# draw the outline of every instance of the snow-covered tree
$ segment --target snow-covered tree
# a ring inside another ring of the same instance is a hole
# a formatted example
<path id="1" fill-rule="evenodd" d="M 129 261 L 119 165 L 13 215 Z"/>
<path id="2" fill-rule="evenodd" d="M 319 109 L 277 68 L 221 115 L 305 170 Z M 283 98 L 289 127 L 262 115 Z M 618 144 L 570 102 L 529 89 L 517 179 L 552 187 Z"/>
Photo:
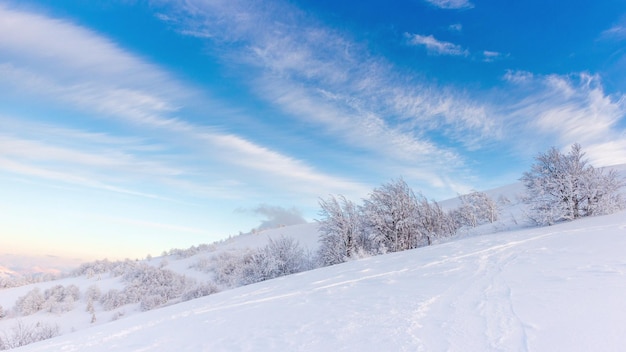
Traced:
<path id="1" fill-rule="evenodd" d="M 211 294 L 219 292 L 219 288 L 211 282 L 208 282 L 203 284 L 197 285 L 192 288 L 187 290 L 181 297 L 181 301 L 186 301 L 202 297 L 207 296 Z"/>
<path id="2" fill-rule="evenodd" d="M 309 259 L 296 240 L 290 237 L 282 236 L 276 239 L 269 239 L 269 243 L 264 247 L 254 252 L 250 259 L 245 265 L 241 273 L 242 277 L 241 284 L 247 284 L 272 279 L 278 277 L 292 274 L 309 269 Z"/>
<path id="3" fill-rule="evenodd" d="M 417 212 L 418 230 L 421 235 L 421 237 L 425 239 L 427 245 L 431 245 L 434 240 L 451 236 L 456 232 L 457 228 L 455 221 L 448 213 L 444 212 L 438 203 L 434 201 L 428 201 L 423 195 L 419 194 L 417 198 L 418 202 Z"/>
<path id="4" fill-rule="evenodd" d="M 529 206 L 528 215 L 531 220 L 540 225 L 550 225 L 562 220 L 573 220 L 585 216 L 607 214 L 622 208 L 624 204 L 620 190 L 623 182 L 614 171 L 606 173 L 589 165 L 579 144 L 574 144 L 568 154 L 563 154 L 555 148 L 551 148 L 548 152 L 538 155 L 530 171 L 525 172 L 521 180 L 525 185 L 527 192 L 525 199 Z"/>
<path id="5" fill-rule="evenodd" d="M 464 226 L 475 227 L 487 223 L 492 223 L 498 220 L 499 213 L 498 204 L 484 192 L 474 192 L 459 196 L 461 204 L 458 208 L 452 211 L 452 215 L 459 226 Z"/>
<path id="6" fill-rule="evenodd" d="M 69 285 L 65 287 L 61 285 L 56 285 L 44 291 L 44 297 L 45 301 L 43 308 L 52 313 L 60 313 L 67 312 L 73 309 L 75 301 L 79 300 L 80 296 L 80 289 L 75 285 Z"/>
<path id="7" fill-rule="evenodd" d="M 36 342 L 51 338 L 59 335 L 59 325 L 52 325 L 40 322 L 33 325 L 25 324 L 19 319 L 16 324 L 12 327 L 10 331 L 6 331 L 0 335 L 0 350 L 11 349 L 27 345 Z"/>
<path id="8" fill-rule="evenodd" d="M 43 308 L 45 300 L 43 295 L 39 289 L 40 288 L 34 288 L 25 295 L 18 298 L 15 305 L 16 311 L 25 316 L 33 314 L 37 312 Z"/>
<path id="9" fill-rule="evenodd" d="M 394 252 L 414 248 L 425 244 L 425 240 L 418 231 L 417 216 L 418 201 L 412 189 L 408 186 L 404 180 L 398 179 L 373 190 L 368 199 L 364 200 L 363 210 L 365 223 L 373 238 L 381 247 L 382 251 Z"/>
<path id="10" fill-rule="evenodd" d="M 400 179 L 383 185 L 375 189 L 366 200 L 362 209 L 366 228 L 371 235 L 381 246 L 381 251 L 393 252 L 415 248 L 432 244 L 435 238 L 452 235 L 455 231 L 454 222 L 440 207 L 436 202 L 430 202 L 421 194 L 416 195 L 404 180 Z"/>
<path id="11" fill-rule="evenodd" d="M 320 200 L 320 211 L 321 219 L 317 220 L 318 224 L 320 247 L 318 251 L 318 259 L 321 265 L 326 266 L 344 262 L 350 258 L 361 256 L 370 249 L 370 242 L 363 228 L 363 218 L 357 206 L 343 196 L 336 197 L 331 196 L 326 200 Z"/>

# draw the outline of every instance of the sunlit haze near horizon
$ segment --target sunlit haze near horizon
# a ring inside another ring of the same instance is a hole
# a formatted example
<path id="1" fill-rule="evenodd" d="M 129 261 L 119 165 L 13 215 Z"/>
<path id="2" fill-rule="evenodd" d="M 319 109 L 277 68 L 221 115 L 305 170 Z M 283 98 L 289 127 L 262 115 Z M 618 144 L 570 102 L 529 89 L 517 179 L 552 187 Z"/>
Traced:
<path id="1" fill-rule="evenodd" d="M 430 199 L 443 200 L 471 190 L 484 190 L 516 182 L 537 154 L 553 146 L 565 150 L 579 142 L 594 166 L 626 164 L 626 2 L 618 0 L 572 2 L 535 0 L 515 2 L 469 0 L 345 1 L 310 0 L 64 1 L 9 0 L 0 2 L 0 255 L 31 255 L 86 259 L 120 259 L 159 255 L 163 250 L 213 242 L 241 232 L 311 221 L 317 217 L 319 198 L 338 193 L 358 201 L 382 183 L 401 177 L 414 189 Z"/>

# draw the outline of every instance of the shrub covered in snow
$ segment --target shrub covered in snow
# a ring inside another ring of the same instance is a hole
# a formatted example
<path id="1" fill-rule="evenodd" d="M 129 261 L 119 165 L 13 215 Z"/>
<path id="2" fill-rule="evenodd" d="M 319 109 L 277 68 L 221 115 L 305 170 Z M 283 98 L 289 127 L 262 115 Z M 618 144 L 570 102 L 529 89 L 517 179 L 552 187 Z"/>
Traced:
<path id="1" fill-rule="evenodd" d="M 258 282 L 303 271 L 308 269 L 310 260 L 296 240 L 290 237 L 282 236 L 276 239 L 270 239 L 268 244 L 264 247 L 254 252 L 250 260 L 245 263 L 242 272 L 242 284 L 248 284 Z"/>
<path id="2" fill-rule="evenodd" d="M 318 220 L 319 239 L 320 247 L 317 253 L 319 264 L 323 266 L 331 265 L 344 262 L 351 258 L 356 258 L 364 256 L 364 253 L 372 252 L 373 243 L 366 232 L 363 214 L 360 208 L 340 194 L 338 198 L 331 196 L 326 200 L 320 200 L 320 214 L 322 218 Z"/>
<path id="3" fill-rule="evenodd" d="M 18 298 L 15 304 L 15 310 L 20 314 L 25 316 L 33 314 L 39 311 L 44 308 L 45 299 L 39 288 L 34 288 L 25 295 Z"/>
<path id="4" fill-rule="evenodd" d="M 181 299 L 182 301 L 186 301 L 206 296 L 219 292 L 218 287 L 214 284 L 210 282 L 194 286 L 182 294 Z"/>
<path id="5" fill-rule="evenodd" d="M 432 244 L 435 239 L 452 235 L 456 229 L 451 217 L 441 209 L 437 202 L 429 201 L 421 194 L 416 195 L 404 180 L 400 179 L 383 185 L 375 189 L 365 201 L 363 209 L 367 229 L 375 241 L 379 243 L 381 249 L 385 252 L 393 252 L 421 247 Z"/>
<path id="6" fill-rule="evenodd" d="M 39 322 L 33 325 L 26 324 L 19 320 L 18 320 L 17 324 L 12 327 L 10 331 L 6 331 L 0 334 L 0 350 L 7 350 L 27 345 L 36 342 L 51 338 L 59 335 L 59 327 L 56 325 L 51 325 Z"/>
<path id="7" fill-rule="evenodd" d="M 492 223 L 498 220 L 499 214 L 498 204 L 485 193 L 483 192 L 473 192 L 468 194 L 459 196 L 461 204 L 458 208 L 453 210 L 451 214 L 458 226 L 462 226 L 475 227 L 487 223 Z"/>
<path id="8" fill-rule="evenodd" d="M 551 225 L 558 221 L 571 220 L 586 216 L 609 214 L 623 208 L 624 202 L 621 192 L 624 182 L 614 171 L 604 172 L 591 166 L 584 157 L 580 144 L 574 144 L 568 154 L 563 154 L 554 148 L 536 157 L 530 171 L 525 172 L 521 180 L 526 188 L 526 193 L 525 201 L 528 205 L 528 216 L 530 220 L 539 225 Z"/>
<path id="9" fill-rule="evenodd" d="M 67 312 L 73 309 L 74 305 L 74 302 L 80 299 L 80 289 L 75 285 L 70 285 L 66 287 L 60 285 L 56 285 L 44 291 L 44 298 L 45 300 L 43 308 L 52 313 L 60 313 Z"/>
<path id="10" fill-rule="evenodd" d="M 151 309 L 181 295 L 186 289 L 194 284 L 193 280 L 187 278 L 170 270 L 160 268 L 156 268 L 146 264 L 136 264 L 122 277 L 126 285 L 122 290 L 112 289 L 100 296 L 100 302 L 105 310 L 111 310 L 126 304 L 145 302 L 141 304 L 142 309 Z"/>

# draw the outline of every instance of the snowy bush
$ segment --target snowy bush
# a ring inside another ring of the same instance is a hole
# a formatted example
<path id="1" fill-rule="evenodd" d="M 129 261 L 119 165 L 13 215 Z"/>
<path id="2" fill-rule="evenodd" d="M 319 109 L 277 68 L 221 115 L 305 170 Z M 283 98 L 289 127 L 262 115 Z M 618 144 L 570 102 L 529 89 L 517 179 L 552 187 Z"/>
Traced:
<path id="1" fill-rule="evenodd" d="M 452 211 L 451 215 L 459 226 L 475 227 L 487 223 L 492 223 L 498 220 L 499 214 L 498 204 L 486 194 L 482 192 L 473 192 L 468 194 L 459 196 L 461 204 L 458 208 Z"/>
<path id="2" fill-rule="evenodd" d="M 373 190 L 368 199 L 365 200 L 363 208 L 365 223 L 373 237 L 384 249 L 384 251 L 393 252 L 414 248 L 424 244 L 424 240 L 421 235 L 417 230 L 417 220 L 416 216 L 418 204 L 417 199 L 412 189 L 408 186 L 404 180 L 400 179 L 383 185 Z"/>
<path id="3" fill-rule="evenodd" d="M 401 178 L 375 189 L 366 200 L 362 209 L 366 228 L 380 248 L 379 252 L 393 252 L 415 248 L 431 244 L 436 238 L 449 236 L 455 233 L 456 227 L 450 216 L 444 212 L 436 202 L 429 202 L 421 193 L 416 196 L 413 190 Z"/>
<path id="4" fill-rule="evenodd" d="M 211 272 L 212 270 L 213 263 L 211 259 L 203 256 L 201 257 L 196 259 L 190 266 L 190 268 L 206 273 Z"/>
<path id="5" fill-rule="evenodd" d="M 183 293 L 181 297 L 181 301 L 186 301 L 202 297 L 207 296 L 211 294 L 219 292 L 218 288 L 214 283 L 207 283 L 195 286 Z"/>
<path id="6" fill-rule="evenodd" d="M 257 250 L 247 262 L 243 265 L 241 284 L 249 284 L 279 277 L 303 271 L 309 268 L 309 259 L 296 240 L 290 237 L 282 236 L 276 239 L 269 239 L 269 243 L 263 248 Z"/>
<path id="7" fill-rule="evenodd" d="M 150 296 L 145 296 L 141 298 L 140 303 L 140 308 L 142 311 L 146 311 L 151 310 L 160 306 L 166 303 L 167 299 L 164 297 L 160 295 L 148 295 Z"/>
<path id="8" fill-rule="evenodd" d="M 95 301 L 99 300 L 102 294 L 100 288 L 96 285 L 90 285 L 85 291 L 85 297 L 86 301 Z"/>
<path id="9" fill-rule="evenodd" d="M 556 148 L 552 148 L 547 152 L 536 157 L 530 171 L 525 172 L 521 180 L 526 188 L 526 196 L 524 200 L 528 205 L 527 213 L 530 220 L 540 225 L 550 225 L 562 220 L 572 220 L 586 216 L 608 214 L 623 208 L 624 202 L 620 191 L 624 183 L 613 170 L 606 173 L 589 165 L 579 144 L 574 144 L 568 154 L 562 154 Z"/>
<path id="10" fill-rule="evenodd" d="M 15 308 L 17 312 L 24 316 L 33 314 L 37 312 L 43 308 L 45 301 L 45 299 L 39 288 L 34 288 L 25 295 L 18 298 L 16 302 Z"/>
<path id="11" fill-rule="evenodd" d="M 73 309 L 74 305 L 74 302 L 80 299 L 80 291 L 78 287 L 74 285 L 70 285 L 66 287 L 61 285 L 57 285 L 44 291 L 44 303 L 43 308 L 52 313 L 60 313 L 67 312 Z"/>
<path id="12" fill-rule="evenodd" d="M 455 221 L 448 213 L 444 212 L 438 203 L 434 201 L 429 201 L 419 193 L 418 200 L 418 205 L 416 214 L 418 226 L 418 231 L 426 241 L 425 245 L 431 245 L 436 240 L 442 238 L 449 237 L 455 234 L 457 227 Z"/>
<path id="13" fill-rule="evenodd" d="M 3 308 L 1 304 L 0 307 L 0 319 L 4 318 L 6 315 L 6 313 Z"/>
<path id="14" fill-rule="evenodd" d="M 11 328 L 10 332 L 6 330 L 0 337 L 0 350 L 6 350 L 15 348 L 54 337 L 59 335 L 59 327 L 56 325 L 50 325 L 38 322 L 34 325 L 28 325 L 19 320 L 18 320 L 17 324 Z"/>
<path id="15" fill-rule="evenodd" d="M 215 280 L 217 283 L 226 287 L 236 287 L 242 285 L 242 280 L 244 267 L 252 260 L 253 251 L 248 249 L 249 250 L 243 250 L 223 252 L 214 257 L 213 258 L 213 271 L 215 276 Z"/>
<path id="16" fill-rule="evenodd" d="M 107 259 L 99 260 L 92 262 L 82 264 L 76 269 L 70 273 L 74 276 L 79 276 L 84 275 L 89 278 L 106 273 L 110 271 L 114 264 Z"/>
<path id="17" fill-rule="evenodd" d="M 100 302 L 104 310 L 109 311 L 117 308 L 127 303 L 125 295 L 123 295 L 121 291 L 116 289 L 112 289 L 101 295 Z"/>
<path id="18" fill-rule="evenodd" d="M 126 304 L 139 303 L 142 310 L 151 309 L 179 296 L 195 283 L 184 276 L 165 269 L 155 268 L 146 264 L 137 264 L 122 277 L 126 285 L 123 290 L 112 289 L 100 296 L 100 303 L 105 310 L 112 310 L 117 308 Z M 95 288 L 87 294 L 95 300 L 99 291 Z M 132 267 L 127 266 L 127 270 Z"/>
<path id="19" fill-rule="evenodd" d="M 351 258 L 360 257 L 371 250 L 372 244 L 364 229 L 364 220 L 362 214 L 357 206 L 343 196 L 339 196 L 339 200 L 332 195 L 326 200 L 320 200 L 320 214 L 322 218 L 318 221 L 318 230 L 320 234 L 319 238 L 320 246 L 317 254 L 319 263 L 323 266 L 333 265 L 339 263 L 344 262 Z"/>
<path id="20" fill-rule="evenodd" d="M 123 276 L 124 280 L 128 285 L 123 289 L 128 299 L 128 303 L 134 303 L 138 302 L 143 298 L 149 296 L 158 296 L 163 298 L 165 302 L 173 298 L 180 296 L 189 286 L 193 285 L 193 282 L 185 277 L 170 270 L 155 268 L 145 264 L 141 264 L 132 271 Z"/>

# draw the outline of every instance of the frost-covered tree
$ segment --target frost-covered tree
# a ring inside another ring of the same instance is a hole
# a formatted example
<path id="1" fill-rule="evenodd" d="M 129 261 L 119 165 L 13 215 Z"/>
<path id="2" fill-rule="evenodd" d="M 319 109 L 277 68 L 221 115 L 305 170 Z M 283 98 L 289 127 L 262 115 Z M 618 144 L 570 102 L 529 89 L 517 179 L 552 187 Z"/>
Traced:
<path id="1" fill-rule="evenodd" d="M 219 292 L 219 288 L 211 282 L 208 282 L 203 284 L 197 285 L 183 293 L 181 297 L 181 301 L 186 301 L 202 297 L 207 296 L 211 294 Z"/>
<path id="2" fill-rule="evenodd" d="M 243 278 L 242 283 L 247 284 L 262 281 L 296 273 L 306 270 L 310 268 L 309 259 L 305 252 L 296 240 L 290 237 L 281 236 L 275 239 L 270 238 L 268 244 L 254 253 L 242 272 Z"/>
<path id="3" fill-rule="evenodd" d="M 365 223 L 373 238 L 381 247 L 382 251 L 394 252 L 418 247 L 425 244 L 426 241 L 418 231 L 417 216 L 418 201 L 412 189 L 408 186 L 404 180 L 398 179 L 373 190 L 368 199 L 364 200 L 363 212 Z"/>
<path id="4" fill-rule="evenodd" d="M 16 311 L 25 316 L 33 314 L 37 312 L 43 308 L 45 301 L 45 299 L 39 288 L 34 288 L 25 295 L 18 298 L 15 305 Z"/>
<path id="5" fill-rule="evenodd" d="M 25 324 L 19 319 L 16 324 L 12 327 L 10 331 L 6 331 L 2 334 L 0 334 L 0 350 L 11 349 L 27 345 L 36 342 L 51 338 L 59 335 L 59 325 L 52 325 L 40 322 L 33 325 Z"/>
<path id="6" fill-rule="evenodd" d="M 370 249 L 370 241 L 363 228 L 363 217 L 358 207 L 352 202 L 348 200 L 343 196 L 337 197 L 331 196 L 326 200 L 320 200 L 319 204 L 321 208 L 320 212 L 321 218 L 318 222 L 319 239 L 320 247 L 318 251 L 318 259 L 321 265 L 325 266 L 332 265 L 344 262 L 350 258 L 361 256 Z"/>
<path id="7" fill-rule="evenodd" d="M 573 220 L 585 216 L 607 214 L 623 208 L 623 200 L 620 192 L 623 182 L 614 171 L 606 173 L 589 165 L 579 144 L 574 144 L 568 154 L 563 154 L 554 148 L 536 157 L 530 171 L 525 172 L 521 180 L 527 189 L 525 200 L 529 206 L 528 215 L 531 220 L 540 225 L 550 225 L 562 220 Z"/>
<path id="8" fill-rule="evenodd" d="M 61 285 L 56 285 L 44 291 L 44 297 L 45 301 L 43 308 L 52 313 L 60 313 L 67 312 L 73 309 L 75 301 L 79 300 L 80 296 L 80 289 L 75 285 L 69 285 L 65 287 Z"/>
<path id="9" fill-rule="evenodd" d="M 242 279 L 244 276 L 243 272 L 248 264 L 252 261 L 254 251 L 247 249 L 240 250 L 224 251 L 211 258 L 213 263 L 212 268 L 216 282 L 223 287 L 228 287 L 230 288 L 239 286 L 243 284 Z"/>
<path id="10" fill-rule="evenodd" d="M 423 195 L 419 194 L 417 198 L 418 202 L 417 212 L 418 232 L 420 233 L 420 237 L 426 240 L 426 245 L 431 245 L 434 240 L 451 236 L 456 232 L 457 227 L 453 218 L 446 212 L 445 213 L 438 203 L 434 201 L 428 201 Z"/>
<path id="11" fill-rule="evenodd" d="M 475 227 L 487 223 L 492 223 L 498 220 L 499 214 L 498 204 L 484 192 L 475 192 L 459 196 L 461 204 L 458 208 L 452 211 L 452 215 L 459 226 L 464 226 Z"/>
<path id="12" fill-rule="evenodd" d="M 379 188 L 374 189 L 369 198 L 365 200 L 362 209 L 366 230 L 379 245 L 379 252 L 393 252 L 415 248 L 432 244 L 436 238 L 449 236 L 455 233 L 456 227 L 451 217 L 442 210 L 438 203 L 428 201 L 420 192 L 416 195 L 403 179 L 399 179 L 383 185 Z"/>

